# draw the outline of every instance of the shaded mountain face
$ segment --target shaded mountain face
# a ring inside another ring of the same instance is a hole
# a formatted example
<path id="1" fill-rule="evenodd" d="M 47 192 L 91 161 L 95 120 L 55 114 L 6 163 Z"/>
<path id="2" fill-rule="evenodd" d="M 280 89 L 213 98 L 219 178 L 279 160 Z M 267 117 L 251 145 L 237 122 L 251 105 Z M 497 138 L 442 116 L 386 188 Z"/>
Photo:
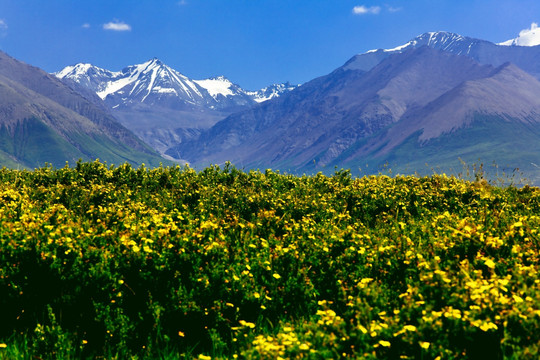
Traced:
<path id="1" fill-rule="evenodd" d="M 256 91 L 246 91 L 223 76 L 200 80 L 192 80 L 155 58 L 142 64 L 129 66 L 118 72 L 113 72 L 87 64 L 79 64 L 70 66 L 55 74 L 59 78 L 76 83 L 94 92 L 104 101 L 121 123 L 133 131 L 156 150 L 163 152 L 168 148 L 191 138 L 197 137 L 202 130 L 210 127 L 218 121 L 235 112 L 244 110 L 258 103 L 281 95 L 296 87 L 289 84 L 276 85 Z"/>
<path id="2" fill-rule="evenodd" d="M 66 161 L 91 160 L 96 158 L 113 163 L 122 163 L 127 161 L 135 164 L 143 162 L 158 164 L 162 159 L 130 131 L 121 125 L 102 107 L 96 105 L 56 78 L 39 69 L 20 62 L 0 51 L 0 162 L 9 165 L 20 165 L 28 167 L 41 166 L 46 162 L 59 166 L 64 166 Z"/>
<path id="3" fill-rule="evenodd" d="M 413 39 L 405 44 L 392 49 L 383 49 L 373 50 L 366 53 L 357 55 L 348 61 L 345 67 L 348 69 L 354 69 L 368 71 L 385 58 L 393 54 L 399 53 L 424 46 L 458 55 L 468 56 L 481 64 L 488 64 L 497 67 L 507 62 L 511 62 L 540 80 L 540 46 L 507 46 L 500 44 L 495 44 L 488 41 L 466 37 L 457 34 L 446 32 L 430 32 L 421 35 Z"/>
<path id="4" fill-rule="evenodd" d="M 182 158 L 197 164 L 221 163 L 227 160 L 250 167 L 267 166 L 291 169 L 310 167 L 314 162 L 318 167 L 329 165 L 353 144 L 369 137 L 394 124 L 409 113 L 423 107 L 465 81 L 484 78 L 493 71 L 493 67 L 480 65 L 471 59 L 423 47 L 389 57 L 368 72 L 353 70 L 345 66 L 324 77 L 312 81 L 286 95 L 225 119 L 203 134 L 197 141 L 187 142 L 169 150 L 168 155 Z"/>

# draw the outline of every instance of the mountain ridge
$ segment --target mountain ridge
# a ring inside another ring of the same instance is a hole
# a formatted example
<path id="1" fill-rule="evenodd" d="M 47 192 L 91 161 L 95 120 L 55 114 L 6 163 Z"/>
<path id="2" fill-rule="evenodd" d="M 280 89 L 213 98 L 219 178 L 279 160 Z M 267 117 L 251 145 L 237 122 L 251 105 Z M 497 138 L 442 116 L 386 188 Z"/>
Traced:
<path id="1" fill-rule="evenodd" d="M 143 63 L 127 66 L 120 71 L 111 71 L 86 63 L 81 63 L 69 66 L 53 74 L 61 79 L 70 79 L 96 92 L 102 100 L 108 100 L 110 107 L 125 105 L 120 101 L 122 97 L 112 100 L 106 98 L 119 92 L 123 95 L 128 91 L 123 89 L 132 85 L 129 91 L 130 101 L 137 100 L 143 103 L 152 91 L 164 94 L 175 93 L 191 103 L 221 109 L 231 106 L 238 105 L 242 106 L 264 101 L 278 96 L 297 87 L 288 83 L 276 84 L 254 91 L 245 90 L 222 75 L 200 80 L 191 79 L 165 64 L 155 57 Z M 169 87 L 163 87 L 153 84 L 158 77 L 167 78 L 164 82 Z M 140 80 L 148 73 L 152 73 L 149 79 Z M 143 93 L 142 99 L 138 97 L 132 98 L 134 94 Z M 224 99 L 230 102 L 223 104 Z M 141 91 L 146 88 L 147 92 Z"/>
<path id="2" fill-rule="evenodd" d="M 445 53 L 425 47 L 398 54 L 394 58 L 384 60 L 368 73 L 343 67 L 326 76 L 305 84 L 296 91 L 274 101 L 229 117 L 223 120 L 201 136 L 200 141 L 188 142 L 168 152 L 185 153 L 187 160 L 200 161 L 204 156 L 216 153 L 223 153 L 236 146 L 251 144 L 241 161 L 247 164 L 248 158 L 260 152 L 274 153 L 273 161 L 288 157 L 287 152 L 290 147 L 283 144 L 284 139 L 296 144 L 293 148 L 298 152 L 303 152 L 315 143 L 320 144 L 304 155 L 304 161 L 294 163 L 299 166 L 309 162 L 309 157 L 317 157 L 328 163 L 349 145 L 361 138 L 369 136 L 397 121 L 408 110 L 425 104 L 467 79 L 483 76 L 491 71 L 492 67 L 484 67 L 467 58 Z M 459 65 L 459 74 L 454 63 L 457 58 Z M 321 144 L 326 144 L 329 150 L 323 151 Z M 403 91 L 404 85 L 412 91 Z M 321 150 L 327 154 L 317 155 Z M 218 163 L 225 159 L 216 159 Z M 309 139 L 304 135 L 309 134 Z"/>
<path id="3" fill-rule="evenodd" d="M 347 68 L 367 71 L 391 54 L 399 53 L 410 49 L 425 46 L 435 49 L 455 54 L 469 57 L 481 64 L 487 64 L 495 66 L 499 66 L 507 62 L 511 62 L 540 79 L 540 64 L 537 60 L 540 56 L 540 46 L 508 46 L 497 44 L 484 40 L 464 36 L 450 32 L 441 31 L 437 32 L 430 32 L 422 34 L 404 44 L 391 49 L 383 49 L 371 50 L 365 53 L 356 55 L 349 60 L 345 65 Z"/>

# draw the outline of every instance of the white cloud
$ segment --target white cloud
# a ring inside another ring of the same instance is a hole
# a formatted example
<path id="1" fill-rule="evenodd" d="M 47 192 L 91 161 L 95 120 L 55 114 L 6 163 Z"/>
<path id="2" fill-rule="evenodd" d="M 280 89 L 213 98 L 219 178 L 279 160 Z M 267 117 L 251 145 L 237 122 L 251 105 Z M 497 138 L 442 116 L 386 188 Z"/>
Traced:
<path id="1" fill-rule="evenodd" d="M 118 20 L 114 20 L 111 22 L 107 23 L 103 25 L 103 29 L 105 30 L 118 31 L 131 31 L 131 26 L 128 24 L 124 22 Z"/>
<path id="2" fill-rule="evenodd" d="M 402 10 L 402 7 L 396 7 L 388 6 L 387 8 L 389 12 L 393 13 L 398 12 Z"/>
<path id="3" fill-rule="evenodd" d="M 524 36 L 537 31 L 538 29 L 538 23 L 533 22 L 531 25 L 530 29 L 525 29 L 521 31 L 520 30 L 519 36 Z"/>
<path id="4" fill-rule="evenodd" d="M 85 29 L 87 29 L 91 27 L 92 26 L 88 23 L 84 23 L 81 27 Z"/>
<path id="5" fill-rule="evenodd" d="M 357 15 L 370 14 L 376 14 L 380 13 L 382 7 L 376 6 L 367 7 L 363 5 L 358 5 L 360 6 L 355 6 L 353 9 L 353 13 Z"/>
<path id="6" fill-rule="evenodd" d="M 0 19 L 0 36 L 2 37 L 6 36 L 7 32 L 8 26 L 4 19 Z"/>

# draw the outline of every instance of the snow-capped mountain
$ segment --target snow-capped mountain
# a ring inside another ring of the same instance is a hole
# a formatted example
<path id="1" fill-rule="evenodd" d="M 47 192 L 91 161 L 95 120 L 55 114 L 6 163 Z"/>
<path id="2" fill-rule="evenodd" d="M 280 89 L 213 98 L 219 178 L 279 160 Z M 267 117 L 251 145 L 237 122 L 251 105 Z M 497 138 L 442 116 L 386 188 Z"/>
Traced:
<path id="1" fill-rule="evenodd" d="M 373 52 L 356 57 L 331 73 L 306 83 L 296 90 L 243 112 L 233 114 L 199 135 L 167 150 L 166 154 L 186 160 L 195 168 L 228 161 L 244 168 L 272 168 L 298 174 L 321 171 L 329 173 L 335 168 L 364 169 L 377 172 L 386 164 L 408 173 L 425 171 L 425 164 L 448 171 L 461 168 L 459 159 L 471 164 L 480 160 L 485 164 L 496 162 L 503 169 L 523 168 L 528 177 L 540 182 L 540 172 L 535 165 L 540 153 L 540 81 L 515 63 L 527 65 L 529 69 L 538 69 L 540 64 L 539 47 L 499 46 L 489 42 L 447 33 L 426 33 L 398 48 Z M 353 67 L 365 59 L 376 61 L 372 54 L 387 54 L 384 59 L 367 71 Z M 493 64 L 481 64 L 472 57 L 476 56 Z"/>
<path id="2" fill-rule="evenodd" d="M 252 99 L 259 103 L 281 96 L 283 94 L 293 90 L 301 85 L 293 85 L 288 82 L 281 84 L 275 84 L 253 92 L 247 92 L 248 95 L 252 97 Z"/>
<path id="3" fill-rule="evenodd" d="M 93 91 L 112 108 L 127 107 L 142 103 L 149 105 L 164 105 L 183 108 L 191 105 L 213 108 L 235 105 L 235 101 L 229 101 L 236 95 L 233 91 L 211 93 L 204 87 L 163 63 L 159 59 L 155 58 L 141 64 L 129 66 L 118 72 L 113 72 L 88 64 L 80 64 L 69 66 L 54 75 L 60 78 L 72 80 Z M 239 105 L 246 105 L 247 101 L 240 95 Z M 216 95 L 222 95 L 221 99 Z"/>
<path id="4" fill-rule="evenodd" d="M 2 92 L 0 99 L 0 164 L 9 166 L 33 168 L 48 163 L 56 167 L 62 166 L 68 161 L 73 164 L 79 159 L 90 161 L 97 158 L 113 163 L 122 163 L 127 161 L 133 164 L 143 163 L 158 165 L 163 159 L 114 118 L 105 106 L 96 99 L 83 96 L 69 83 L 67 84 L 37 68 L 24 63 L 0 51 L 0 88 Z"/>
<path id="5" fill-rule="evenodd" d="M 201 80 L 195 80 L 191 79 L 163 63 L 155 57 L 145 63 L 129 66 L 118 72 L 111 71 L 88 64 L 78 64 L 67 67 L 54 74 L 60 79 L 69 79 L 93 91 L 112 108 L 127 107 L 141 103 L 152 105 L 164 103 L 169 106 L 196 105 L 211 109 L 222 110 L 250 106 L 277 96 L 296 87 L 287 83 L 269 86 L 258 91 L 246 91 L 223 76 L 214 77 Z"/>
<path id="6" fill-rule="evenodd" d="M 370 50 L 368 53 L 380 51 L 391 53 L 402 52 L 412 48 L 417 48 L 422 46 L 426 46 L 437 49 L 451 52 L 459 55 L 464 54 L 470 51 L 472 43 L 475 43 L 475 39 L 470 38 L 457 34 L 442 31 L 440 32 L 430 32 L 422 34 L 406 43 L 395 48 L 389 49 Z"/>
<path id="7" fill-rule="evenodd" d="M 537 23 L 532 23 L 530 29 L 525 29 L 520 32 L 518 37 L 497 44 L 499 45 L 508 46 L 535 46 L 540 45 L 540 29 Z"/>
<path id="8" fill-rule="evenodd" d="M 114 72 L 88 64 L 78 64 L 69 66 L 53 75 L 69 83 L 76 83 L 77 87 L 97 95 L 113 112 L 117 119 L 155 149 L 162 153 L 167 149 L 189 138 L 198 136 L 201 130 L 210 127 L 220 120 L 235 112 L 244 110 L 264 101 L 278 96 L 295 88 L 289 84 L 273 85 L 258 91 L 246 91 L 223 76 L 199 80 L 191 79 L 155 58 L 141 64 L 129 66 L 120 71 Z"/>
<path id="9" fill-rule="evenodd" d="M 121 72 L 112 72 L 87 63 L 80 63 L 75 65 L 66 67 L 62 70 L 54 74 L 61 79 L 67 78 L 72 80 L 90 90 L 97 93 L 102 91 L 104 84 L 114 78 L 119 76 Z"/>
<path id="10" fill-rule="evenodd" d="M 449 32 L 440 31 L 438 32 L 430 32 L 420 35 L 404 44 L 391 49 L 385 49 L 371 50 L 362 54 L 356 55 L 345 64 L 345 69 L 356 70 L 369 71 L 387 57 L 395 54 L 402 53 L 425 46 L 438 50 L 455 54 L 469 57 L 481 64 L 489 64 L 495 66 L 500 66 L 507 62 L 513 63 L 522 69 L 540 79 L 540 64 L 537 60 L 540 56 L 540 46 L 504 46 L 513 44 L 497 44 L 484 40 L 472 38 Z M 533 39 L 540 30 L 533 24 L 530 30 L 524 32 L 522 31 L 516 41 L 516 44 L 534 44 Z"/>
<path id="11" fill-rule="evenodd" d="M 420 35 L 411 40 L 406 43 L 391 49 L 382 49 L 370 50 L 365 53 L 357 55 L 348 61 L 345 65 L 346 69 L 368 71 L 387 57 L 393 54 L 402 53 L 415 48 L 419 48 L 425 46 L 439 50 L 453 53 L 457 55 L 469 55 L 479 44 L 490 43 L 486 41 L 467 37 L 457 34 L 449 32 L 440 31 L 438 32 L 428 32 Z"/>

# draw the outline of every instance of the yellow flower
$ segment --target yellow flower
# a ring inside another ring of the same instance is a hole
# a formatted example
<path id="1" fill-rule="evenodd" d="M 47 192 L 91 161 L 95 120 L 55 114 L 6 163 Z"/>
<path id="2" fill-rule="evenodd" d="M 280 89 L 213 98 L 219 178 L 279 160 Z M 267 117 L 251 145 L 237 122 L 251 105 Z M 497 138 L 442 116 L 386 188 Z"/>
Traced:
<path id="1" fill-rule="evenodd" d="M 185 337 L 185 336 L 184 332 L 180 331 L 179 330 L 178 335 L 181 337 Z"/>
<path id="2" fill-rule="evenodd" d="M 494 261 L 490 259 L 486 259 L 484 262 L 485 265 L 489 268 L 494 269 L 495 267 L 495 263 Z"/>
<path id="3" fill-rule="evenodd" d="M 404 330 L 413 332 L 417 330 L 417 328 L 415 326 L 411 325 L 405 325 L 403 328 Z"/>
<path id="4" fill-rule="evenodd" d="M 359 324 L 359 328 L 362 332 L 364 334 L 368 333 L 368 331 L 364 326 L 360 325 Z"/>
<path id="5" fill-rule="evenodd" d="M 255 328 L 255 324 L 250 322 L 248 322 L 244 320 L 239 320 L 239 323 L 243 326 L 245 326 L 251 328 Z"/>
<path id="6" fill-rule="evenodd" d="M 427 350 L 430 346 L 431 344 L 428 342 L 420 342 L 420 345 L 422 348 Z"/>
<path id="7" fill-rule="evenodd" d="M 279 274 L 275 273 L 274 272 L 273 277 L 276 279 L 280 279 L 281 277 Z"/>
<path id="8" fill-rule="evenodd" d="M 480 329 L 486 332 L 490 330 L 490 329 L 497 330 L 498 328 L 499 327 L 495 324 L 491 322 L 484 322 L 480 325 Z"/>
<path id="9" fill-rule="evenodd" d="M 303 343 L 299 346 L 300 350 L 309 350 L 309 346 L 307 344 Z"/>
<path id="10" fill-rule="evenodd" d="M 7 346 L 8 345 L 4 343 L 0 343 L 0 348 L 6 348 Z"/>
<path id="11" fill-rule="evenodd" d="M 382 340 L 380 340 L 379 343 L 381 346 L 386 347 L 390 347 L 391 345 L 392 344 L 388 341 Z"/>
<path id="12" fill-rule="evenodd" d="M 198 357 L 198 359 L 203 360 L 210 360 L 212 359 L 211 356 L 208 356 L 201 354 Z"/>

